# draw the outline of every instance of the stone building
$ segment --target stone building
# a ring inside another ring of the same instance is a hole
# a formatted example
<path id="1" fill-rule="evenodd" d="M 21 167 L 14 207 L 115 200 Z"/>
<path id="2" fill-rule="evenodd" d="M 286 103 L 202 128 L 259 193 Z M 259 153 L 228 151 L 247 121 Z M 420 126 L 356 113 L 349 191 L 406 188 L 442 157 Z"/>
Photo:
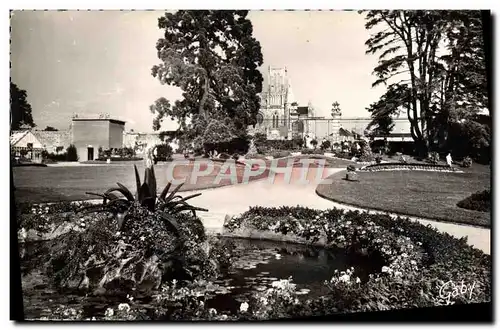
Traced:
<path id="1" fill-rule="evenodd" d="M 269 66 L 267 74 L 267 86 L 265 86 L 261 97 L 261 108 L 257 116 L 257 124 L 253 127 L 249 127 L 249 132 L 253 134 L 258 132 L 266 134 L 268 139 L 290 139 L 294 136 L 309 130 L 308 122 L 303 122 L 301 119 L 314 117 L 314 110 L 311 104 L 307 106 L 299 106 L 295 99 L 293 94 L 291 81 L 286 68 L 274 67 Z"/>
<path id="2" fill-rule="evenodd" d="M 125 121 L 115 119 L 111 119 L 108 115 L 100 115 L 98 116 L 74 116 L 72 120 L 72 144 L 76 147 L 79 160 L 81 161 L 94 160 L 98 158 L 98 149 L 107 150 L 113 148 L 123 148 L 123 135 L 125 127 Z"/>

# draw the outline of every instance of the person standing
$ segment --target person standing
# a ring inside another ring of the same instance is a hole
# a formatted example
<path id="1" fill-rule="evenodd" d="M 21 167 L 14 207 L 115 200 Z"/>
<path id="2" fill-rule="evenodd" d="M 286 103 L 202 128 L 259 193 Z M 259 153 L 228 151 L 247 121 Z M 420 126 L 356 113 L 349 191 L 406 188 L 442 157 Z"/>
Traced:
<path id="1" fill-rule="evenodd" d="M 452 167 L 452 158 L 451 153 L 448 153 L 446 157 L 446 161 L 449 167 Z"/>

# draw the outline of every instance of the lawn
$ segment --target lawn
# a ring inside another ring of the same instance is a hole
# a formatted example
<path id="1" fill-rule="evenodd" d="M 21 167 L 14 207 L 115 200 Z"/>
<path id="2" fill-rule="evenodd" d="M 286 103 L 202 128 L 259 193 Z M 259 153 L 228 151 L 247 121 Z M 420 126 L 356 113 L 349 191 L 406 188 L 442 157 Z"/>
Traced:
<path id="1" fill-rule="evenodd" d="M 342 171 L 331 176 L 333 184 L 320 184 L 316 190 L 319 195 L 337 202 L 360 207 L 386 211 L 450 222 L 462 223 L 485 227 L 491 227 L 491 213 L 475 211 L 459 208 L 456 204 L 461 200 L 478 191 L 490 188 L 491 175 L 489 166 L 474 164 L 472 168 L 464 169 L 464 173 L 451 173 L 410 171 L 359 172 L 359 182 L 351 182 L 344 180 L 346 172 Z"/>
<path id="2" fill-rule="evenodd" d="M 95 196 L 89 196 L 85 192 L 103 192 L 109 188 L 116 187 L 117 182 L 121 183 L 135 193 L 135 180 L 133 164 L 111 164 L 99 166 L 79 166 L 57 167 L 17 167 L 13 169 L 16 202 L 49 202 L 75 200 L 95 199 Z M 194 184 L 190 182 L 192 165 L 177 165 L 174 170 L 174 178 L 179 179 L 187 177 L 187 182 L 181 187 L 180 191 L 184 191 L 213 188 L 232 184 L 231 179 L 222 179 L 220 183 L 214 183 L 215 179 L 220 169 L 220 164 L 215 164 L 214 169 L 210 174 L 199 177 Z M 164 163 L 154 166 L 159 192 L 168 183 L 167 170 L 169 163 Z M 238 183 L 243 178 L 244 166 L 237 166 Z M 144 173 L 144 163 L 136 163 L 142 182 Z M 262 174 L 249 179 L 254 180 L 267 176 L 267 171 Z"/>

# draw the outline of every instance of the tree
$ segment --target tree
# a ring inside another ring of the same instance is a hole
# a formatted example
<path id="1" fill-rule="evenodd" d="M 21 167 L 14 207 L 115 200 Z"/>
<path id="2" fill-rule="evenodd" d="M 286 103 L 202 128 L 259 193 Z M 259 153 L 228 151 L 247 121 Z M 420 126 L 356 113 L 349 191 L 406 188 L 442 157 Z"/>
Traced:
<path id="1" fill-rule="evenodd" d="M 378 78 L 373 85 L 385 84 L 396 89 L 404 87 L 408 92 L 401 95 L 405 104 L 403 108 L 406 112 L 411 128 L 411 134 L 420 152 L 425 152 L 434 145 L 441 131 L 445 130 L 451 114 L 460 111 L 469 114 L 477 110 L 484 102 L 482 91 L 484 72 L 481 68 L 484 56 L 480 54 L 482 50 L 481 22 L 479 12 L 463 11 L 403 11 L 377 10 L 366 13 L 366 29 L 380 28 L 366 42 L 368 54 L 380 53 L 378 65 L 374 69 L 374 73 Z"/>
<path id="2" fill-rule="evenodd" d="M 262 76 L 258 69 L 263 62 L 260 44 L 252 35 L 252 23 L 246 18 L 248 11 L 240 10 L 232 10 L 190 11 L 180 10 L 175 13 L 167 13 L 158 20 L 159 29 L 164 30 L 164 37 L 158 40 L 156 48 L 161 63 L 152 67 L 152 74 L 163 84 L 179 87 L 182 91 L 182 99 L 177 101 L 173 105 L 165 98 L 158 99 L 149 109 L 156 114 L 153 124 L 153 130 L 159 130 L 163 119 L 168 117 L 179 122 L 179 130 L 184 141 L 197 141 L 198 146 L 210 121 L 230 119 L 230 126 L 240 133 L 249 125 L 254 125 L 260 105 L 260 99 L 258 95 L 262 90 Z"/>
<path id="3" fill-rule="evenodd" d="M 57 131 L 59 130 L 51 126 L 47 126 L 44 130 L 45 131 Z"/>
<path id="4" fill-rule="evenodd" d="M 371 114 L 372 120 L 368 125 L 367 130 L 371 130 L 370 135 L 381 136 L 389 135 L 393 128 L 394 127 L 393 116 L 398 114 L 405 106 L 409 101 L 409 91 L 406 85 L 391 85 L 378 101 L 371 104 L 367 109 Z"/>
<path id="5" fill-rule="evenodd" d="M 36 126 L 33 120 L 32 113 L 32 109 L 30 105 L 27 100 L 27 95 L 26 91 L 21 89 L 15 84 L 11 82 L 10 85 L 10 90 L 11 124 L 11 130 L 17 130 L 24 126 L 34 127 Z"/>

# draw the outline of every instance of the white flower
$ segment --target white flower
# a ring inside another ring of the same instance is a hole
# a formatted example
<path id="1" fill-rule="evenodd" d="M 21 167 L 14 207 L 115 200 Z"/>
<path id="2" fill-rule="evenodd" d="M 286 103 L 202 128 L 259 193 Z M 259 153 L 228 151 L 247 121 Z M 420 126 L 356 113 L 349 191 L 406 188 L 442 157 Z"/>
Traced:
<path id="1" fill-rule="evenodd" d="M 130 306 L 126 303 L 122 303 L 118 305 L 118 310 L 123 311 L 129 312 L 130 310 Z"/>
<path id="2" fill-rule="evenodd" d="M 385 273 L 391 272 L 390 271 L 391 269 L 389 267 L 385 266 L 382 267 L 382 272 Z"/>
<path id="3" fill-rule="evenodd" d="M 400 276 L 403 274 L 399 271 L 395 271 L 394 274 L 394 276 L 398 277 L 396 276 Z"/>
<path id="4" fill-rule="evenodd" d="M 413 265 L 416 265 L 418 263 L 414 260 L 412 260 L 409 262 Z"/>
<path id="5" fill-rule="evenodd" d="M 114 310 L 112 308 L 108 308 L 105 313 L 105 317 L 112 317 L 114 314 Z"/>
<path id="6" fill-rule="evenodd" d="M 280 254 L 276 254 L 275 257 L 275 258 L 279 260 L 280 258 L 281 260 L 281 255 Z"/>
<path id="7" fill-rule="evenodd" d="M 225 320 L 229 317 L 225 314 L 221 315 L 221 320 Z"/>
<path id="8" fill-rule="evenodd" d="M 240 312 L 246 312 L 248 310 L 249 306 L 250 305 L 246 302 L 245 302 L 241 304 L 240 307 Z"/>
<path id="9" fill-rule="evenodd" d="M 115 236 L 119 237 L 121 234 L 121 232 L 119 231 L 117 232 L 116 232 Z"/>
<path id="10" fill-rule="evenodd" d="M 210 316 L 214 316 L 217 315 L 217 310 L 213 308 L 210 308 L 208 311 L 208 312 Z"/>
<path id="11" fill-rule="evenodd" d="M 350 277 L 348 274 L 346 274 L 339 277 L 341 278 L 338 278 L 342 281 L 347 283 L 348 281 L 349 283 Z"/>
<path id="12" fill-rule="evenodd" d="M 405 258 L 409 256 L 405 253 L 403 253 L 402 252 L 401 257 Z"/>
<path id="13" fill-rule="evenodd" d="M 26 239 L 27 235 L 26 229 L 23 227 L 22 229 L 21 227 L 20 234 L 20 235 L 22 239 Z"/>
<path id="14" fill-rule="evenodd" d="M 145 236 L 141 236 L 140 239 L 141 241 L 145 241 Z"/>
<path id="15" fill-rule="evenodd" d="M 356 283 L 360 283 L 361 281 L 359 277 L 357 277 L 355 281 Z"/>

